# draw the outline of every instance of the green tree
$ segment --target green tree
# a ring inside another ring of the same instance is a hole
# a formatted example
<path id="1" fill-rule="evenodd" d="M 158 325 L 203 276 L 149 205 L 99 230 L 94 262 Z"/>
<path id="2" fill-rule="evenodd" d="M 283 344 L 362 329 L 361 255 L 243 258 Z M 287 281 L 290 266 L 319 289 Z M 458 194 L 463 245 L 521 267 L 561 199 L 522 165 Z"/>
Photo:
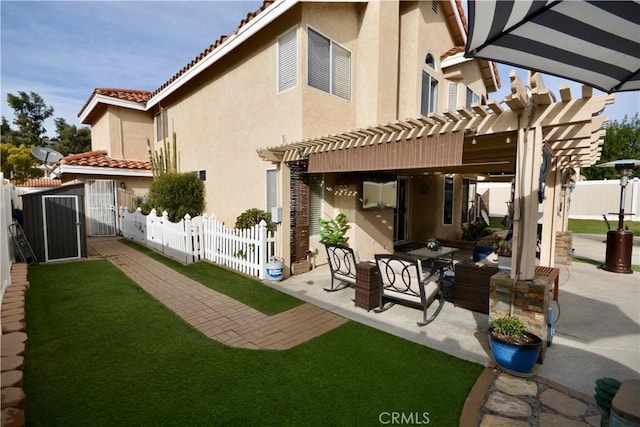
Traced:
<path id="1" fill-rule="evenodd" d="M 1 143 L 5 143 L 15 145 L 14 140 L 16 132 L 12 130 L 8 122 L 4 116 L 0 119 L 2 120 L 0 128 L 1 138 Z"/>
<path id="2" fill-rule="evenodd" d="M 56 128 L 57 137 L 52 140 L 56 142 L 55 149 L 65 156 L 68 155 L 86 152 L 91 150 L 91 130 L 87 127 L 78 128 L 74 125 L 70 125 L 62 118 L 57 118 L 54 120 Z"/>
<path id="3" fill-rule="evenodd" d="M 204 197 L 205 191 L 203 181 L 193 173 L 168 173 L 155 178 L 150 188 L 147 202 L 141 208 L 144 213 L 148 213 L 154 207 L 158 214 L 166 210 L 170 221 L 177 222 L 187 214 L 193 217 L 200 215 L 204 209 Z"/>
<path id="4" fill-rule="evenodd" d="M 640 119 L 638 113 L 629 119 L 626 114 L 621 122 L 615 120 L 606 126 L 606 131 L 602 153 L 599 164 L 622 159 L 640 159 Z M 618 179 L 613 168 L 604 168 L 592 166 L 584 169 L 581 173 L 591 180 L 608 179 Z M 636 177 L 640 172 L 636 171 Z"/>
<path id="5" fill-rule="evenodd" d="M 31 155 L 31 150 L 23 145 L 18 147 L 8 143 L 1 143 L 0 148 L 1 170 L 6 178 L 13 178 L 21 182 L 31 178 L 38 178 L 43 176 L 43 171 L 37 167 L 39 163 L 37 159 Z"/>
<path id="6" fill-rule="evenodd" d="M 20 90 L 17 96 L 13 94 L 7 94 L 7 100 L 8 104 L 14 111 L 15 118 L 13 122 L 18 128 L 17 132 L 14 139 L 14 145 L 23 144 L 28 147 L 35 145 L 44 145 L 44 135 L 46 131 L 44 127 L 44 122 L 53 115 L 53 108 L 46 105 L 40 95 L 34 92 L 27 93 Z"/>

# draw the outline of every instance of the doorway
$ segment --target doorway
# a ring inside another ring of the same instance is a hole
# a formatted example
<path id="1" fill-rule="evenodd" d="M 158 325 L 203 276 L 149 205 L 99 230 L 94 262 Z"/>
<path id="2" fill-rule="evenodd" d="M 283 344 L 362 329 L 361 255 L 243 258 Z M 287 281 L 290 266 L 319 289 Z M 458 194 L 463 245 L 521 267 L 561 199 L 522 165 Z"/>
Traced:
<path id="1" fill-rule="evenodd" d="M 88 228 L 88 236 L 116 236 L 116 222 L 117 214 L 115 194 L 115 181 L 111 180 L 86 180 L 86 187 L 87 206 Z"/>
<path id="2" fill-rule="evenodd" d="M 407 193 L 408 181 L 407 177 L 397 177 L 397 196 L 396 207 L 394 210 L 394 244 L 407 242 L 408 227 L 407 220 Z"/>

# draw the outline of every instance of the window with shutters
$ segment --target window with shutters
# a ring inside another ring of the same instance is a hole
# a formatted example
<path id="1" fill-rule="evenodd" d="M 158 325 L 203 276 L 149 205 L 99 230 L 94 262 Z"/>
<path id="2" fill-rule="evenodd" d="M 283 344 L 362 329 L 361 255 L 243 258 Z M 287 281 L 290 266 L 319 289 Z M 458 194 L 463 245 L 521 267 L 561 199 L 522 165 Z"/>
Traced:
<path id="1" fill-rule="evenodd" d="M 437 80 L 424 70 L 422 72 L 421 101 L 421 113 L 424 117 L 430 113 L 435 113 L 436 111 L 438 91 L 438 84 Z"/>
<path id="2" fill-rule="evenodd" d="M 456 83 L 451 83 L 451 81 L 448 85 L 448 108 L 450 111 L 454 111 L 457 109 L 458 103 L 458 84 Z"/>
<path id="3" fill-rule="evenodd" d="M 476 103 L 480 101 L 480 99 L 479 95 L 475 93 L 472 89 L 468 88 L 467 87 L 466 94 L 466 108 L 471 109 L 472 104 Z"/>
<path id="4" fill-rule="evenodd" d="M 296 87 L 297 83 L 297 33 L 295 28 L 278 38 L 278 93 L 280 93 Z"/>
<path id="5" fill-rule="evenodd" d="M 351 52 L 328 38 L 309 28 L 308 31 L 308 85 L 315 88 L 342 98 L 346 100 L 351 100 Z"/>
<path id="6" fill-rule="evenodd" d="M 323 190 L 323 174 L 314 174 L 309 176 L 309 236 L 319 235 L 320 231 L 320 227 L 318 221 L 322 216 Z"/>

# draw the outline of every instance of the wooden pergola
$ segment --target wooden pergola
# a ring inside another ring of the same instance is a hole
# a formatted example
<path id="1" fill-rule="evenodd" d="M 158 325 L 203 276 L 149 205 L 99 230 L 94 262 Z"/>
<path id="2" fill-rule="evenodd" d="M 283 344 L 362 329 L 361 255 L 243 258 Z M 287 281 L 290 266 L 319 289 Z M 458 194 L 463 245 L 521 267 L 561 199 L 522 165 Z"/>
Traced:
<path id="1" fill-rule="evenodd" d="M 570 168 L 589 167 L 599 160 L 604 140 L 606 118 L 599 117 L 606 105 L 614 102 L 614 94 L 593 96 L 592 87 L 583 86 L 581 96 L 573 99 L 569 86 L 564 84 L 560 89 L 559 100 L 546 88 L 539 73 L 529 73 L 526 86 L 512 70 L 510 74 L 511 94 L 501 102 L 490 100 L 484 104 L 474 104 L 471 109 L 460 107 L 453 111 L 396 121 L 388 123 L 266 148 L 258 150 L 259 156 L 266 161 L 286 163 L 309 160 L 309 172 L 327 172 L 365 170 L 437 170 L 449 172 L 515 172 L 514 226 L 512 266 L 512 279 L 530 280 L 534 277 L 536 246 L 521 243 L 537 241 L 538 192 L 543 149 L 551 155 L 551 168 L 546 177 L 546 183 L 540 264 L 549 267 L 554 261 L 555 231 L 565 231 L 567 224 L 566 201 L 567 191 L 562 192 L 561 172 Z"/>

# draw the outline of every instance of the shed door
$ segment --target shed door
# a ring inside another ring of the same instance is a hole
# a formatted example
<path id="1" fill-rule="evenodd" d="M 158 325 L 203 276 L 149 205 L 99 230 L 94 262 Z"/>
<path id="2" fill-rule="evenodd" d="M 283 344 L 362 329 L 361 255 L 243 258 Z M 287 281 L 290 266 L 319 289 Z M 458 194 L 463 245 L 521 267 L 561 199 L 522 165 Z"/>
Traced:
<path id="1" fill-rule="evenodd" d="M 116 217 L 117 213 L 115 197 L 115 182 L 112 180 L 88 180 L 86 183 L 88 228 L 88 236 L 116 236 Z"/>
<path id="2" fill-rule="evenodd" d="M 79 259 L 81 255 L 80 225 L 79 208 L 79 197 L 76 195 L 68 195 L 46 196 L 43 196 L 43 225 L 45 241 L 45 261 L 63 260 L 72 259 Z"/>

